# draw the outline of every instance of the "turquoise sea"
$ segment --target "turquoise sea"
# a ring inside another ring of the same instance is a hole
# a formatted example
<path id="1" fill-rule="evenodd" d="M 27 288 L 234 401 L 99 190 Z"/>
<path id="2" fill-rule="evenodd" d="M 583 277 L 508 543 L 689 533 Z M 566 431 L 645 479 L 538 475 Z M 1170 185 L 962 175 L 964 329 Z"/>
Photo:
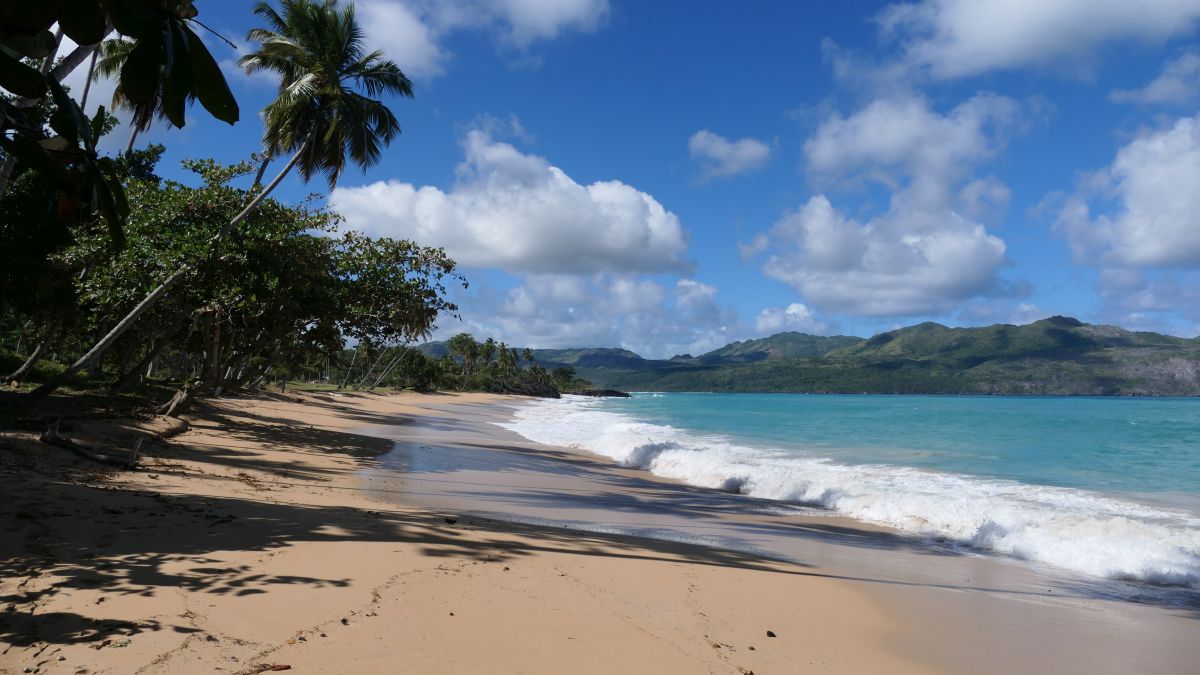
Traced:
<path id="1" fill-rule="evenodd" d="M 519 409 L 509 427 L 534 441 L 577 448 L 670 478 L 756 497 L 821 506 L 840 514 L 972 548 L 1027 559 L 1090 575 L 1200 588 L 1200 400 L 1191 399 L 640 393 L 629 399 L 568 398 L 534 403 Z"/>

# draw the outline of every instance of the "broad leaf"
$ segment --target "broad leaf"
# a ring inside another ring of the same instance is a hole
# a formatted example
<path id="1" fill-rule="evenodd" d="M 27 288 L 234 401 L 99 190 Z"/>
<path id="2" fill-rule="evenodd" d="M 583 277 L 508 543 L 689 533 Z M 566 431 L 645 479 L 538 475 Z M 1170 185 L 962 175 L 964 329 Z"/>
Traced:
<path id="1" fill-rule="evenodd" d="M 122 92 L 129 101 L 136 105 L 145 105 L 151 101 L 157 88 L 163 53 L 162 35 L 152 35 L 140 39 L 130 54 L 121 70 L 120 81 Z"/>
<path id="2" fill-rule="evenodd" d="M 88 45 L 97 43 L 103 38 L 107 20 L 105 13 L 96 0 L 58 0 L 61 4 L 61 10 L 59 14 L 59 24 L 65 34 L 79 45 Z"/>
<path id="3" fill-rule="evenodd" d="M 187 53 L 188 47 L 187 40 L 182 35 L 182 31 L 178 23 L 171 21 L 169 30 L 163 42 L 163 51 L 166 58 L 164 69 L 166 76 L 163 89 L 162 112 L 176 127 L 182 128 L 186 123 L 185 111 L 187 102 L 192 95 L 193 81 L 190 58 Z"/>
<path id="4" fill-rule="evenodd" d="M 239 120 L 240 114 L 239 107 L 216 61 L 196 34 L 185 26 L 182 31 L 189 43 L 188 50 L 191 60 L 191 68 L 194 79 L 194 91 L 204 108 L 217 119 L 233 124 Z"/>
<path id="5" fill-rule="evenodd" d="M 0 50 L 0 86 L 17 95 L 32 98 L 39 98 L 45 94 L 45 79 L 39 71 L 24 64 Z"/>

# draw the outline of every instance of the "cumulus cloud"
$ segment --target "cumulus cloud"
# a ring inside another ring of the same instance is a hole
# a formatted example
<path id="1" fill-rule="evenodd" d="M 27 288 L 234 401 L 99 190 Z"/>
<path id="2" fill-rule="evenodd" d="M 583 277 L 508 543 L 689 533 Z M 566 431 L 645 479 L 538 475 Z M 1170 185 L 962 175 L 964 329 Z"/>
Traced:
<path id="1" fill-rule="evenodd" d="M 978 94 L 943 115 L 933 110 L 926 98 L 910 93 L 901 93 L 876 99 L 849 117 L 833 114 L 819 126 L 815 134 L 804 145 L 810 172 L 838 177 L 851 174 L 877 179 L 893 178 L 898 171 L 918 181 L 943 184 L 972 165 L 994 154 L 1004 143 L 1020 121 L 1021 106 L 1012 99 L 992 94 Z"/>
<path id="2" fill-rule="evenodd" d="M 1144 133 L 1121 148 L 1110 166 L 1087 177 L 1080 191 L 1064 199 L 1057 213 L 1056 225 L 1065 234 L 1078 261 L 1104 267 L 1129 268 L 1200 268 L 1200 154 L 1200 120 L 1199 116 L 1180 118 L 1171 125 Z"/>
<path id="3" fill-rule="evenodd" d="M 1109 94 L 1110 101 L 1151 105 L 1158 104 L 1185 104 L 1196 100 L 1200 95 L 1200 51 L 1193 48 L 1181 53 L 1166 63 L 1161 74 L 1142 88 L 1131 90 L 1115 90 Z"/>
<path id="4" fill-rule="evenodd" d="M 732 141 L 706 129 L 697 132 L 690 137 L 688 144 L 690 156 L 701 164 L 703 179 L 731 176 L 762 167 L 768 161 L 770 154 L 770 147 L 764 142 L 751 138 L 744 138 Z"/>
<path id="5" fill-rule="evenodd" d="M 567 31 L 591 32 L 598 29 L 608 17 L 608 0 L 357 0 L 356 7 L 371 46 L 381 49 L 411 77 L 421 80 L 428 80 L 444 73 L 452 55 L 443 45 L 444 38 L 455 31 L 473 30 L 491 32 L 504 47 L 526 53 L 536 42 L 555 39 Z"/>
<path id="6" fill-rule="evenodd" d="M 425 245 L 443 246 L 451 257 L 467 267 L 497 267 L 513 273 L 677 272 L 688 269 L 686 234 L 677 216 L 648 194 L 614 179 L 582 185 L 541 156 L 526 154 L 480 130 L 472 130 L 463 141 L 465 160 L 458 166 L 458 179 L 449 191 L 392 180 L 356 187 L 337 187 L 330 196 L 330 205 L 345 217 L 347 226 L 373 235 L 412 239 Z"/>
<path id="7" fill-rule="evenodd" d="M 979 195 L 995 201 L 1006 197 L 1007 188 L 996 179 L 972 180 L 972 168 L 998 151 L 1014 127 L 1021 106 L 1009 99 L 984 93 L 943 114 L 934 111 L 922 97 L 906 94 L 877 99 L 849 117 L 834 114 L 820 125 L 805 147 L 810 174 L 819 182 L 876 182 L 891 192 L 887 210 L 866 219 L 852 217 L 823 194 L 813 196 L 797 210 L 781 218 L 767 234 L 765 273 L 794 287 L 808 303 L 822 310 L 868 316 L 897 316 L 945 313 L 964 300 L 995 290 L 998 270 L 1005 262 L 1005 244 L 982 225 L 956 210 Z"/>
<path id="8" fill-rule="evenodd" d="M 624 347 L 649 358 L 663 358 L 682 353 L 703 353 L 728 343 L 742 335 L 735 311 L 718 304 L 716 287 L 688 278 L 678 279 L 674 285 L 635 276 L 634 275 L 527 275 L 518 286 L 498 295 L 489 293 L 461 302 L 464 324 L 445 321 L 438 338 L 463 330 L 494 337 L 516 345 L 549 348 L 593 346 Z"/>
<path id="9" fill-rule="evenodd" d="M 930 212 L 895 210 L 862 224 L 849 218 L 821 194 L 810 199 L 799 211 L 782 219 L 771 232 L 777 249 L 766 261 L 764 272 L 793 286 L 811 303 L 825 310 L 867 316 L 893 316 L 939 314 L 953 309 L 959 302 L 988 291 L 996 284 L 996 272 L 1005 260 L 1005 242 L 987 232 L 984 226 L 947 211 Z"/>
<path id="10" fill-rule="evenodd" d="M 883 35 L 901 42 L 904 62 L 939 79 L 960 78 L 990 71 L 1033 66 L 1051 66 L 1087 69 L 1096 49 L 1106 43 L 1125 41 L 1156 43 L 1194 31 L 1200 16 L 1200 5 L 1192 0 L 1041 0 L 1035 3 L 1027 0 L 922 0 L 918 2 L 894 4 L 883 10 L 877 18 Z"/>
<path id="11" fill-rule="evenodd" d="M 970 218 L 995 217 L 1003 214 L 1006 209 L 1011 198 L 1011 190 L 1005 184 L 994 177 L 991 176 L 971 181 L 959 191 L 959 207 L 962 213 Z"/>
<path id="12" fill-rule="evenodd" d="M 792 303 L 785 307 L 779 308 L 764 308 L 756 318 L 755 329 L 760 334 L 774 334 L 786 331 L 793 331 L 811 334 L 823 334 L 828 332 L 828 324 L 818 318 L 814 312 L 802 303 Z"/>

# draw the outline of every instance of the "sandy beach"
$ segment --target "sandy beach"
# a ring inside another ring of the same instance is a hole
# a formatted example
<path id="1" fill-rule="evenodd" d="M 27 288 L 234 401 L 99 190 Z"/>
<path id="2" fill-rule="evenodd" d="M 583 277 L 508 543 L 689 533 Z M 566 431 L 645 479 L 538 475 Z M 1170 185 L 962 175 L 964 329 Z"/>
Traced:
<path id="1" fill-rule="evenodd" d="M 955 554 L 847 520 L 670 483 L 563 449 L 535 445 L 494 425 L 523 400 L 491 395 L 291 395 L 209 400 L 189 417 L 190 429 L 168 440 L 150 440 L 138 471 L 105 470 L 37 441 L 35 432 L 0 435 L 0 529 L 0 673 L 156 673 L 293 671 L 455 673 L 663 672 L 668 673 L 1185 672 L 1200 656 L 1193 634 L 1199 614 L 1193 609 L 1109 598 L 1083 581 L 1047 574 L 1014 561 Z M 69 431 L 77 437 L 121 440 L 164 432 L 168 424 L 157 418 L 124 423 L 80 422 Z"/>

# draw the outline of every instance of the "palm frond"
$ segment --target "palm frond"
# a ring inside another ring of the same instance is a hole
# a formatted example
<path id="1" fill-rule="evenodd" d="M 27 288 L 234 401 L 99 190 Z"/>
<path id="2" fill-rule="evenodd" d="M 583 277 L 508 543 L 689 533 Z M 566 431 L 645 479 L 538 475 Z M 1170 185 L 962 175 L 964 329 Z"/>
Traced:
<path id="1" fill-rule="evenodd" d="M 276 98 L 264 110 L 263 147 L 274 153 L 303 151 L 296 167 L 304 181 L 323 173 L 332 188 L 349 161 L 364 169 L 380 161 L 384 149 L 400 132 L 399 122 L 380 98 L 385 94 L 413 96 L 412 83 L 398 66 L 378 51 L 366 53 L 365 36 L 357 22 L 353 4 L 329 0 L 279 0 L 279 11 L 262 2 L 254 10 L 268 26 L 250 31 L 247 38 L 258 44 L 256 50 L 239 58 L 239 65 L 249 71 L 264 70 L 280 75 L 280 88 Z"/>

